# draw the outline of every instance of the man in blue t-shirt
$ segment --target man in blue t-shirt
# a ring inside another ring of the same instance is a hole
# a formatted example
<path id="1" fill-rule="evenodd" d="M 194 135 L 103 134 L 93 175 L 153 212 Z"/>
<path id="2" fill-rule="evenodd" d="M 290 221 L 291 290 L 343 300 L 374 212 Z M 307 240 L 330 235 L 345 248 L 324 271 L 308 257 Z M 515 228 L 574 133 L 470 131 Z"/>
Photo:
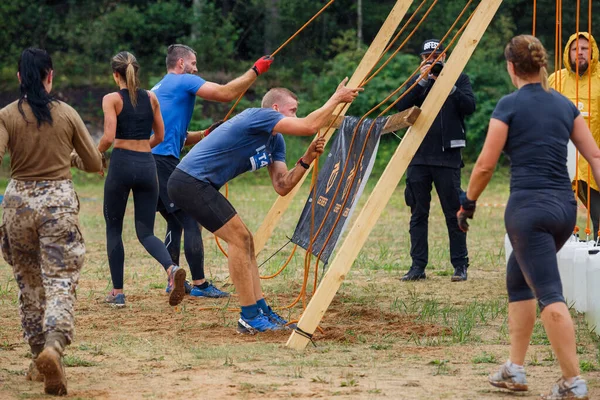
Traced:
<path id="1" fill-rule="evenodd" d="M 175 44 L 168 47 L 166 61 L 167 75 L 151 89 L 158 98 L 165 127 L 164 141 L 152 149 L 156 163 L 159 180 L 159 197 L 157 209 L 168 223 L 165 243 L 174 263 L 179 264 L 182 230 L 184 231 L 184 252 L 192 273 L 193 287 L 186 282 L 186 292 L 197 297 L 225 297 L 229 294 L 220 290 L 205 280 L 203 243 L 200 228 L 194 219 L 178 208 L 169 198 L 167 191 L 167 181 L 179 162 L 180 153 L 183 147 L 198 143 L 211 130 L 192 132 L 187 130 L 192 117 L 196 97 L 221 102 L 229 102 L 244 93 L 260 74 L 268 70 L 273 60 L 269 57 L 262 57 L 246 73 L 224 85 L 208 82 L 197 75 L 196 52 L 188 46 Z M 167 293 L 172 289 L 167 285 Z"/>
<path id="2" fill-rule="evenodd" d="M 346 78 L 327 102 L 304 118 L 296 118 L 298 104 L 297 97 L 287 89 L 281 88 L 271 89 L 262 99 L 262 108 L 248 109 L 216 128 L 215 132 L 194 147 L 183 159 L 169 179 L 167 192 L 175 204 L 194 217 L 196 221 L 228 244 L 229 255 L 228 259 L 230 275 L 237 291 L 241 308 L 241 314 L 238 324 L 238 332 L 252 334 L 263 331 L 283 329 L 287 323 L 268 306 L 263 297 L 255 255 L 252 235 L 231 204 L 219 191 L 220 187 L 242 173 L 267 167 L 274 189 L 281 196 L 288 194 L 300 180 L 318 154 L 322 153 L 325 143 L 324 138 L 319 138 L 312 142 L 294 168 L 288 170 L 285 161 L 285 144 L 282 134 L 301 136 L 312 135 L 329 121 L 337 104 L 352 102 L 360 89 L 345 88 Z"/>

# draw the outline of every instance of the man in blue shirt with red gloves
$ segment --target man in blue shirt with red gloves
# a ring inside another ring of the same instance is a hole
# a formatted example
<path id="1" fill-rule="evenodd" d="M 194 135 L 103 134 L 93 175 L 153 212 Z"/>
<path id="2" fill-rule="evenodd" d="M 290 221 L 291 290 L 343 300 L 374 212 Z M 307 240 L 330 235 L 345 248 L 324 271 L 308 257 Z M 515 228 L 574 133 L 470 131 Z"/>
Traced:
<path id="1" fill-rule="evenodd" d="M 200 297 L 225 297 L 229 294 L 218 289 L 205 279 L 204 270 L 204 252 L 200 228 L 195 220 L 171 201 L 167 192 L 167 181 L 179 163 L 180 154 L 183 147 L 197 144 L 210 130 L 193 132 L 188 132 L 188 127 L 192 117 L 196 97 L 219 102 L 229 102 L 244 93 L 257 77 L 268 70 L 272 62 L 272 58 L 264 56 L 256 62 L 253 67 L 239 77 L 223 85 L 207 81 L 196 75 L 198 71 L 195 51 L 189 47 L 178 43 L 168 47 L 166 60 L 167 74 L 152 89 L 159 101 L 165 126 L 164 141 L 151 150 L 156 162 L 159 181 L 159 197 L 157 209 L 167 222 L 167 229 L 165 244 L 175 264 L 179 264 L 182 229 L 184 233 L 184 252 L 192 273 L 193 287 L 185 281 L 185 291 L 193 296 Z M 170 292 L 173 288 L 167 285 L 166 291 Z"/>
<path id="2" fill-rule="evenodd" d="M 290 192 L 300 180 L 318 154 L 322 153 L 325 143 L 324 138 L 319 138 L 312 142 L 294 168 L 288 170 L 285 161 L 285 144 L 282 134 L 301 136 L 309 136 L 328 123 L 337 104 L 352 102 L 360 89 L 345 88 L 346 79 L 338 87 L 336 91 L 322 107 L 303 118 L 296 118 L 298 104 L 297 97 L 287 89 L 281 88 L 272 89 L 264 96 L 261 108 L 248 109 L 216 128 L 215 132 L 194 147 L 183 159 L 169 179 L 167 192 L 175 204 L 191 215 L 199 223 L 227 243 L 229 252 L 229 272 L 239 297 L 241 313 L 238 323 L 238 332 L 248 334 L 284 328 L 287 322 L 268 306 L 262 294 L 259 272 L 256 261 L 252 235 L 231 204 L 219 191 L 220 187 L 242 173 L 267 167 L 275 191 L 282 196 Z"/>

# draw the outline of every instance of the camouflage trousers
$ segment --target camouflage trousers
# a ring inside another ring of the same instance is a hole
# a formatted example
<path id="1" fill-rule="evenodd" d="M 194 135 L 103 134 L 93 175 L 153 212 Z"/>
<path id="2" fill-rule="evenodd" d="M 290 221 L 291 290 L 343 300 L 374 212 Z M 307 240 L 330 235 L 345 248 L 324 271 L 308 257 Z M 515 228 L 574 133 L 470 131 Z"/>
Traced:
<path id="1" fill-rule="evenodd" d="M 0 242 L 3 256 L 6 262 L 12 266 L 15 278 L 19 288 L 19 304 L 24 337 L 32 347 L 44 345 L 46 335 L 60 333 L 65 337 L 67 343 L 71 342 L 74 331 L 74 310 L 75 292 L 85 255 L 85 247 L 78 223 L 79 202 L 71 180 L 49 181 L 23 181 L 11 180 L 6 189 L 3 202 L 3 220 L 0 229 Z"/>

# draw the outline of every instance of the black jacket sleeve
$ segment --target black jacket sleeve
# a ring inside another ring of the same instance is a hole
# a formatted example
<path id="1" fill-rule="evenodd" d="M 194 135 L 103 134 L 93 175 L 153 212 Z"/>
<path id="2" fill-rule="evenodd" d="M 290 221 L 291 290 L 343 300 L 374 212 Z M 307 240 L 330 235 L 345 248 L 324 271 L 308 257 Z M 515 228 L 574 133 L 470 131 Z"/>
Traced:
<path id="1" fill-rule="evenodd" d="M 476 108 L 476 103 L 475 98 L 470 81 L 469 77 L 465 74 L 461 74 L 455 85 L 457 89 L 448 97 L 455 101 L 458 109 L 461 113 L 463 117 L 470 115 L 474 113 Z"/>
<path id="2" fill-rule="evenodd" d="M 406 93 L 406 90 L 412 86 L 416 81 L 417 78 L 415 77 L 408 82 L 402 94 L 404 96 L 395 106 L 396 110 L 400 112 L 410 108 L 416 106 L 420 107 L 424 101 L 431 85 L 430 81 L 427 86 L 424 87 L 418 84 L 415 85 L 415 86 L 410 92 Z"/>

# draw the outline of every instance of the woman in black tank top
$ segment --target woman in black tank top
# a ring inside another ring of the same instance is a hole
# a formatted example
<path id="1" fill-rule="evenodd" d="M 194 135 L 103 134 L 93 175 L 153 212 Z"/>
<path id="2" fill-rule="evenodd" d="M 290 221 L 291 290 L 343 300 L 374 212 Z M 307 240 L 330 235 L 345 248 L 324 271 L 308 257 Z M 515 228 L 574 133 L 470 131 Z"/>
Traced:
<path id="1" fill-rule="evenodd" d="M 125 307 L 125 297 L 123 290 L 124 260 L 124 250 L 122 238 L 123 220 L 130 191 L 134 191 L 135 227 L 138 239 L 148 253 L 162 265 L 169 277 L 170 293 L 169 303 L 174 306 L 180 303 L 184 295 L 185 271 L 174 264 L 163 242 L 154 235 L 155 210 L 158 198 L 158 185 L 155 161 L 150 150 L 164 139 L 164 126 L 158 102 L 154 94 L 139 88 L 138 72 L 139 66 L 134 56 L 127 52 L 121 52 L 112 58 L 113 77 L 120 90 L 109 94 L 103 98 L 104 126 L 104 133 L 98 145 L 98 149 L 103 152 L 109 149 L 114 141 L 114 148 L 104 190 L 104 214 L 106 225 L 107 251 L 113 287 L 106 299 L 107 303 L 117 307 Z"/>

